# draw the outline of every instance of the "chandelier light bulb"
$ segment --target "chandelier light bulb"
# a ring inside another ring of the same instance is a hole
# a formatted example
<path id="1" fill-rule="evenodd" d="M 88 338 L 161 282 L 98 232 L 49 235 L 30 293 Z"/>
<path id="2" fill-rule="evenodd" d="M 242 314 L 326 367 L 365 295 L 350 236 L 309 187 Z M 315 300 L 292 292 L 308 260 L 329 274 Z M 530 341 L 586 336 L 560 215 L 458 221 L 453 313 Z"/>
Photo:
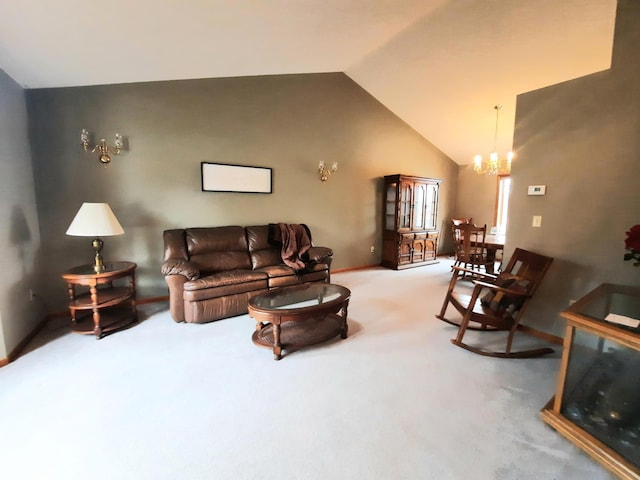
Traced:
<path id="1" fill-rule="evenodd" d="M 481 155 L 476 155 L 474 158 L 474 171 L 481 175 L 509 175 L 511 170 L 511 165 L 513 157 L 514 157 L 513 152 L 508 152 L 506 159 L 500 157 L 497 150 L 497 138 L 498 132 L 499 112 L 502 108 L 502 105 L 497 105 L 493 108 L 496 110 L 496 118 L 494 138 L 494 151 L 489 154 L 489 159 L 485 161 Z"/>

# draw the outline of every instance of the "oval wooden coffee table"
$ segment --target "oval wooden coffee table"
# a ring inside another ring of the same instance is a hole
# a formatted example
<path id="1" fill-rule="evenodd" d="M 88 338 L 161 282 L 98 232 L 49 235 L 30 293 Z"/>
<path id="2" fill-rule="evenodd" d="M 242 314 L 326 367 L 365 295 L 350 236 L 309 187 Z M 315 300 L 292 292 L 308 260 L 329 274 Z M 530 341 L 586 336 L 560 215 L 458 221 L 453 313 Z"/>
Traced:
<path id="1" fill-rule="evenodd" d="M 282 350 L 293 350 L 323 342 L 340 334 L 341 338 L 346 338 L 348 330 L 347 319 L 347 309 L 351 292 L 343 286 L 323 283 L 307 283 L 307 284 L 278 288 L 249 299 L 248 314 L 257 321 L 256 330 L 251 337 L 254 343 L 261 346 L 272 347 L 275 361 L 282 359 Z"/>

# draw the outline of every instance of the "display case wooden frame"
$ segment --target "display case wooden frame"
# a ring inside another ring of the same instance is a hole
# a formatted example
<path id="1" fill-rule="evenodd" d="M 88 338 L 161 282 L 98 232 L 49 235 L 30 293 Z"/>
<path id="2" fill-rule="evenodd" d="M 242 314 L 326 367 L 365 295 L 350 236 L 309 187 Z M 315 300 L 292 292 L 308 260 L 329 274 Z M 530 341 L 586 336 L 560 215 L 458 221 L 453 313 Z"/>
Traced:
<path id="1" fill-rule="evenodd" d="M 621 479 L 640 480 L 640 451 L 636 444 L 626 448 L 627 438 L 616 440 L 610 432 L 622 435 L 628 430 L 633 429 L 630 433 L 637 434 L 640 427 L 640 420 L 634 417 L 621 427 L 610 420 L 620 420 L 620 412 L 608 412 L 611 402 L 604 403 L 608 395 L 620 404 L 621 400 L 615 398 L 613 388 L 604 389 L 594 386 L 593 362 L 584 361 L 586 357 L 580 350 L 592 352 L 591 358 L 600 359 L 612 353 L 623 352 L 631 361 L 619 368 L 610 368 L 612 381 L 632 385 L 631 394 L 625 403 L 636 407 L 640 400 L 640 392 L 637 381 L 630 382 L 619 378 L 626 371 L 634 375 L 640 362 L 640 331 L 610 322 L 604 319 L 611 313 L 640 318 L 640 287 L 607 284 L 603 284 L 560 313 L 567 321 L 563 353 L 555 395 L 540 412 L 543 420 Z M 583 421 L 572 407 L 576 403 L 572 392 L 586 384 L 595 392 L 596 406 L 584 411 L 589 412 L 589 420 Z M 605 404 L 607 409 L 599 408 L 599 404 Z M 625 447 L 627 451 L 623 451 L 618 445 Z M 607 344 L 610 350 L 603 350 Z M 598 430 L 603 428 L 606 435 Z M 590 341 L 585 347 L 585 339 Z M 582 334 L 582 340 L 576 340 Z M 605 367 L 599 367 L 601 372 Z M 632 411 L 638 414 L 634 407 Z"/>

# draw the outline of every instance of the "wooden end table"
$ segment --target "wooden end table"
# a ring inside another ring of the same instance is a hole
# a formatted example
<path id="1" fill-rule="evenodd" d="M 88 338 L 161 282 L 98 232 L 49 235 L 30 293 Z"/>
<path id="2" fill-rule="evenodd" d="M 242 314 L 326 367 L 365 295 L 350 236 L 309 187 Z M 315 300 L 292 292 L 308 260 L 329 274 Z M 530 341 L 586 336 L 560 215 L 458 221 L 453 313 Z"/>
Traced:
<path id="1" fill-rule="evenodd" d="M 347 309 L 351 292 L 343 286 L 324 283 L 309 283 L 301 285 L 278 288 L 249 299 L 248 314 L 257 321 L 256 330 L 251 338 L 255 344 L 272 348 L 275 360 L 281 360 L 283 349 L 293 350 L 319 343 L 339 335 L 344 339 L 348 334 Z"/>
<path id="2" fill-rule="evenodd" d="M 114 262 L 105 264 L 104 270 L 98 273 L 94 269 L 94 265 L 84 265 L 73 268 L 61 274 L 67 283 L 69 296 L 69 307 L 72 324 L 72 330 L 77 333 L 88 334 L 94 334 L 97 339 L 102 338 L 104 334 L 121 329 L 137 321 L 135 275 L 136 264 L 132 262 Z M 127 279 L 126 284 L 120 286 L 114 285 L 114 280 Z M 79 317 L 78 311 L 90 314 Z"/>

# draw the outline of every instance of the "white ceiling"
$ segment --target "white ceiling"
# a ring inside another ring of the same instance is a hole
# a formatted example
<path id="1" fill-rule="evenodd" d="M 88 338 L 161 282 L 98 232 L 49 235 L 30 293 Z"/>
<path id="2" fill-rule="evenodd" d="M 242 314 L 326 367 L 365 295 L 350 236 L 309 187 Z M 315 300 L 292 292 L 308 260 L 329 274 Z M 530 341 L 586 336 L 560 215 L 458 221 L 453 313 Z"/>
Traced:
<path id="1" fill-rule="evenodd" d="M 603 70 L 610 67 L 616 0 L 132 0 L 0 0 L 0 67 L 25 89 L 178 79 L 343 71 L 458 164 L 471 163 L 474 153 L 487 153 L 494 148 L 495 104 L 503 104 L 497 146 L 502 152 L 511 148 L 517 94 Z"/>

